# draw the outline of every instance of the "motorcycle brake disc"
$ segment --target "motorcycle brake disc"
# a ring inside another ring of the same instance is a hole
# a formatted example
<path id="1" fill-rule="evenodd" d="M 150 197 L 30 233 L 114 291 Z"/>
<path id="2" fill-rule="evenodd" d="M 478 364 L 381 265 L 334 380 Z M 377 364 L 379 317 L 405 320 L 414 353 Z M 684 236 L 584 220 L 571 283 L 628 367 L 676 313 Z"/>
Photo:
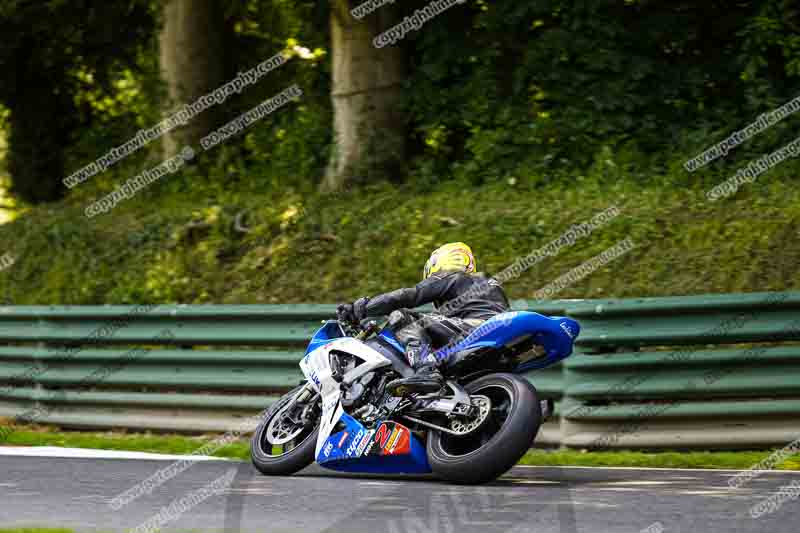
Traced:
<path id="1" fill-rule="evenodd" d="M 450 421 L 449 428 L 458 435 L 461 436 L 469 434 L 480 428 L 488 419 L 491 409 L 491 401 L 487 396 L 479 395 L 470 396 L 472 405 L 478 409 L 477 415 L 469 419 L 465 419 L 455 418 Z"/>

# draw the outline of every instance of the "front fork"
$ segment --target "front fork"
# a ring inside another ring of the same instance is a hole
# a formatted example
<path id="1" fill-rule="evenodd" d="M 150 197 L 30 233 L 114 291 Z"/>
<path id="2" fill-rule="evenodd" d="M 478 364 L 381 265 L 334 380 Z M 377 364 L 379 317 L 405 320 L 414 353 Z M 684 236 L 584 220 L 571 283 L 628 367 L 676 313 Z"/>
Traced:
<path id="1" fill-rule="evenodd" d="M 305 425 L 313 422 L 313 409 L 320 395 L 311 385 L 310 383 L 306 382 L 303 387 L 283 409 L 283 416 L 289 415 L 291 421 Z M 292 418 L 290 415 L 298 404 L 302 404 L 307 402 L 300 415 L 299 419 Z"/>

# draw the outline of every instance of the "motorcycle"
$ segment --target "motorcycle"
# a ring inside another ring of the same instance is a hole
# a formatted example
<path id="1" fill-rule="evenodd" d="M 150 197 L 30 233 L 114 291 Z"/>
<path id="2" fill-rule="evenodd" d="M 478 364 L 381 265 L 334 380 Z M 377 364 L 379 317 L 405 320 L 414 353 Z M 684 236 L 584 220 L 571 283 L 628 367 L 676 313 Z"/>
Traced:
<path id="1" fill-rule="evenodd" d="M 264 475 L 290 475 L 316 462 L 323 467 L 346 472 L 433 474 L 455 483 L 478 484 L 494 480 L 514 466 L 531 447 L 543 421 L 553 413 L 553 402 L 539 399 L 534 386 L 519 374 L 553 365 L 571 355 L 580 327 L 576 321 L 565 317 L 549 317 L 530 311 L 505 312 L 489 319 L 458 342 L 438 349 L 434 356 L 454 361 L 443 369 L 445 384 L 439 392 L 390 394 L 385 389 L 389 381 L 414 374 L 403 355 L 405 349 L 389 328 L 372 320 L 353 325 L 340 319 L 325 321 L 312 338 L 300 365 L 306 380 L 269 407 L 255 431 L 250 445 L 253 465 Z"/>

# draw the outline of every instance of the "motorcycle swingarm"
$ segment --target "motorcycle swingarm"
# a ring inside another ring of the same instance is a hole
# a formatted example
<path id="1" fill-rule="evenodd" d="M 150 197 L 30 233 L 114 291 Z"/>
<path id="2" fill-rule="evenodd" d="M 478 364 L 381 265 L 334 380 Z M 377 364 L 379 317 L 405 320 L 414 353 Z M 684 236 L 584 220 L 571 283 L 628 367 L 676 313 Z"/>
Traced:
<path id="1" fill-rule="evenodd" d="M 434 412 L 450 415 L 466 415 L 473 408 L 469 395 L 464 388 L 459 385 L 454 381 L 448 380 L 446 383 L 453 392 L 453 397 L 444 398 L 438 397 L 431 399 L 421 398 L 419 402 L 412 411 L 417 413 Z"/>

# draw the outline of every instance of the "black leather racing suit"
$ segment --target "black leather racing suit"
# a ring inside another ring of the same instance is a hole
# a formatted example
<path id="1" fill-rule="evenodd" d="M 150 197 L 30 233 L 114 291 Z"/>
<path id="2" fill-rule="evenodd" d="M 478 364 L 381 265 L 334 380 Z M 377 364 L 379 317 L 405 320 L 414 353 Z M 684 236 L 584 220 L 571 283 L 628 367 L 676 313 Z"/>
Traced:
<path id="1" fill-rule="evenodd" d="M 458 341 L 483 322 L 495 315 L 510 310 L 508 300 L 499 282 L 480 273 L 472 274 L 451 271 L 435 273 L 412 288 L 402 288 L 371 298 L 366 305 L 365 311 L 367 316 L 389 315 L 389 327 L 393 330 L 399 341 L 407 346 L 406 356 L 410 365 L 417 368 L 426 364 L 439 363 L 430 357 L 429 348 L 436 349 Z M 410 309 L 430 303 L 434 303 L 435 313 L 417 313 Z M 439 361 L 445 364 L 455 361 Z"/>

